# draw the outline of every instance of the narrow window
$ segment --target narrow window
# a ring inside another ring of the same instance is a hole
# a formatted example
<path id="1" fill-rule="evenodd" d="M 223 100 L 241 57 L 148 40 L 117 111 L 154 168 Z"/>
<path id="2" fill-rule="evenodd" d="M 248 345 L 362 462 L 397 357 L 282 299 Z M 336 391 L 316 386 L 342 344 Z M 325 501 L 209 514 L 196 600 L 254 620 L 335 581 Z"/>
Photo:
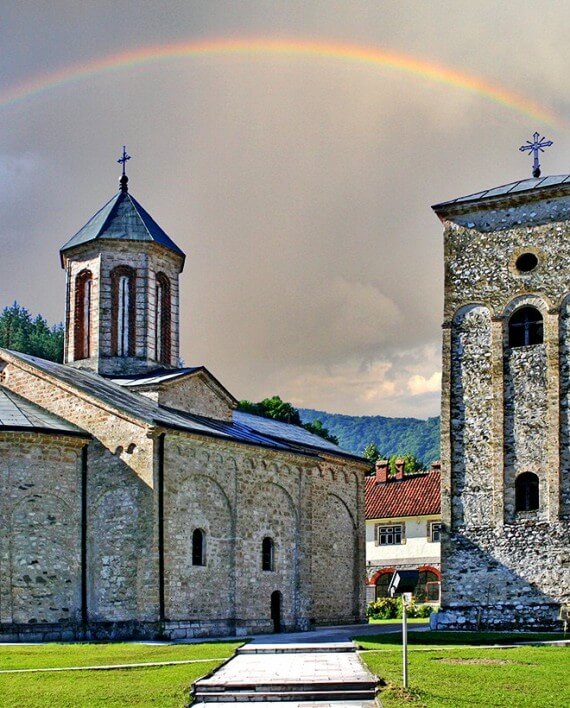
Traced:
<path id="1" fill-rule="evenodd" d="M 113 355 L 121 357 L 135 356 L 135 270 L 126 266 L 119 266 L 113 270 L 111 277 L 112 299 L 112 347 Z"/>
<path id="2" fill-rule="evenodd" d="M 528 306 L 529 307 L 522 307 L 513 314 L 509 321 L 509 344 L 510 348 L 538 344 L 543 343 L 543 319 L 541 314 L 536 308 Z"/>
<path id="3" fill-rule="evenodd" d="M 75 294 L 75 315 L 74 338 L 74 360 L 88 358 L 91 356 L 91 312 L 92 290 L 92 275 L 90 271 L 86 270 L 78 274 L 76 279 Z"/>
<path id="4" fill-rule="evenodd" d="M 161 363 L 169 365 L 171 357 L 171 305 L 170 282 L 165 274 L 159 273 L 156 278 L 156 306 L 155 329 L 155 338 L 156 360 Z"/>
<path id="5" fill-rule="evenodd" d="M 273 540 L 269 537 L 264 537 L 262 544 L 262 571 L 274 571 L 274 544 Z"/>
<path id="6" fill-rule="evenodd" d="M 518 476 L 515 483 L 515 499 L 516 511 L 531 511 L 539 508 L 539 480 L 537 475 L 531 472 L 525 472 Z"/>
<path id="7" fill-rule="evenodd" d="M 192 538 L 192 565 L 197 566 L 205 566 L 205 533 L 200 529 L 195 529 Z"/>
<path id="8" fill-rule="evenodd" d="M 439 542 L 441 533 L 441 522 L 429 522 L 428 527 L 428 540 L 431 542 Z"/>

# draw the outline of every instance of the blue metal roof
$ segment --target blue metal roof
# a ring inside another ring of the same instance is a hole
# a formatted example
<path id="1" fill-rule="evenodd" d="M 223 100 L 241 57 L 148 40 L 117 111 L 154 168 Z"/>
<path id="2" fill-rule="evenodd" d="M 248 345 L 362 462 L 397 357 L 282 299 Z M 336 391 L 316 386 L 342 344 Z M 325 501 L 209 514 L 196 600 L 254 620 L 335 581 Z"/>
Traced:
<path id="1" fill-rule="evenodd" d="M 518 194 L 527 191 L 533 191 L 537 189 L 550 188 L 565 185 L 570 187 L 570 175 L 561 175 L 547 176 L 540 178 L 530 178 L 514 182 L 490 189 L 485 190 L 436 204 L 432 207 L 436 212 L 440 209 L 445 207 L 484 200 L 514 194 Z"/>
<path id="2" fill-rule="evenodd" d="M 124 387 L 95 373 L 60 364 L 17 352 L 0 349 L 0 354 L 26 363 L 113 408 L 150 425 L 156 425 L 178 430 L 219 437 L 245 443 L 264 446 L 307 455 L 318 455 L 319 451 L 327 452 L 362 461 L 362 458 L 347 452 L 320 437 L 295 426 L 250 414 L 234 411 L 234 418 L 232 422 L 228 422 L 200 416 L 160 405 L 151 399 L 131 391 Z"/>
<path id="3" fill-rule="evenodd" d="M 138 202 L 127 192 L 120 191 L 109 200 L 60 250 L 62 254 L 66 251 L 77 246 L 96 240 L 102 239 L 145 242 L 155 242 L 167 248 L 185 258 L 185 254 L 170 238 Z"/>
<path id="4" fill-rule="evenodd" d="M 0 430 L 43 431 L 53 433 L 57 432 L 65 434 L 80 435 L 90 437 L 88 433 L 76 426 L 36 405 L 4 387 L 0 386 Z"/>

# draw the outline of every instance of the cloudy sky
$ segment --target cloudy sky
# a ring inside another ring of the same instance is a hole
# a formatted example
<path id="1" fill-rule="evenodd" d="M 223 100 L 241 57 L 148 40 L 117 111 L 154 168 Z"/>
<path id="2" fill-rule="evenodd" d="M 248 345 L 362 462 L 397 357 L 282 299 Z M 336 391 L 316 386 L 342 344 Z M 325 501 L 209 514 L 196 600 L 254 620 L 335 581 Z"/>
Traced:
<path id="1" fill-rule="evenodd" d="M 556 143 L 543 157 L 544 175 L 570 171 L 568 36 L 570 5 L 567 1 L 515 2 L 425 0 L 90 0 L 4 0 L 0 8 L 0 307 L 15 300 L 54 323 L 64 317 L 64 277 L 57 250 L 116 191 L 119 169 L 116 160 L 124 143 L 133 158 L 128 165 L 131 192 L 188 255 L 182 278 L 182 354 L 186 365 L 205 364 L 239 398 L 259 399 L 276 393 L 298 405 L 343 413 L 425 417 L 439 413 L 442 240 L 440 224 L 429 207 L 433 203 L 530 176 L 530 160 L 517 150 L 536 129 Z"/>

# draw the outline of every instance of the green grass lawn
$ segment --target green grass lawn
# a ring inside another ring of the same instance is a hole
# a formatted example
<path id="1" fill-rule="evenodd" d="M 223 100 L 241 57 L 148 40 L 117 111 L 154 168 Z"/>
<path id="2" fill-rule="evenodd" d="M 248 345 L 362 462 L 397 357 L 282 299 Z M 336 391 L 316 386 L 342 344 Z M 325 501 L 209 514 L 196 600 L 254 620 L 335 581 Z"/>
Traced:
<path id="1" fill-rule="evenodd" d="M 416 706 L 430 708 L 457 708 L 463 706 L 523 707 L 570 706 L 570 647 L 531 646 L 500 649 L 482 649 L 476 645 L 505 644 L 523 641 L 561 639 L 561 635 L 452 632 L 415 633 L 409 633 L 409 691 L 402 689 L 402 653 L 400 635 L 391 634 L 357 638 L 358 643 L 364 650 L 361 655 L 368 667 L 386 683 L 379 696 L 385 708 L 396 708 Z"/>
<path id="2" fill-rule="evenodd" d="M 240 642 L 218 642 L 190 645 L 153 645 L 120 643 L 84 644 L 60 644 L 0 646 L 0 670 L 31 668 L 56 668 L 78 666 L 91 666 L 190 660 L 208 660 L 193 664 L 105 671 L 93 670 L 45 673 L 0 674 L 0 703 L 3 708 L 32 705 L 36 708 L 48 707 L 52 708 L 86 706 L 160 706 L 181 708 L 189 702 L 189 688 L 194 681 L 213 670 L 234 653 Z"/>

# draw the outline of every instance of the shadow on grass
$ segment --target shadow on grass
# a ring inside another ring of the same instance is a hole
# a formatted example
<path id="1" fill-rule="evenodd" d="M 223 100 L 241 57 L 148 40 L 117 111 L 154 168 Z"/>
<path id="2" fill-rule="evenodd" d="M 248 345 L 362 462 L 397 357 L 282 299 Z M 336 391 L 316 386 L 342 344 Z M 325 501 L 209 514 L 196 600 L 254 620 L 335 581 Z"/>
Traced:
<path id="1" fill-rule="evenodd" d="M 493 632 L 443 631 L 421 632 L 410 631 L 408 635 L 408 645 L 440 645 L 477 646 L 493 644 L 500 645 L 507 645 L 528 642 L 557 641 L 564 637 L 559 633 Z M 401 632 L 394 632 L 375 635 L 353 637 L 359 648 L 366 649 L 381 648 L 385 646 L 401 645 Z"/>

